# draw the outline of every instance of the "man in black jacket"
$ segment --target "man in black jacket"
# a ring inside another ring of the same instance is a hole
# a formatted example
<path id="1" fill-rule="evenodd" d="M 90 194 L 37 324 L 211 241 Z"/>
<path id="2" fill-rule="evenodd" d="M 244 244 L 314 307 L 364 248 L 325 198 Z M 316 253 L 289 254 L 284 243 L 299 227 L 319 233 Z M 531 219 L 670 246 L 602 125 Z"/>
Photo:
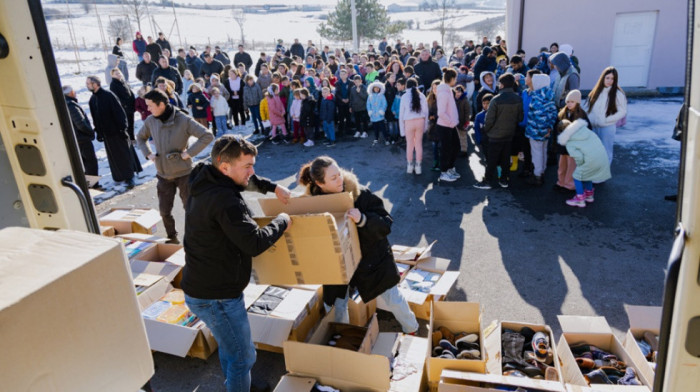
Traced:
<path id="1" fill-rule="evenodd" d="M 213 58 L 210 53 L 204 53 L 204 63 L 201 67 L 200 73 L 202 77 L 204 77 L 208 84 L 211 75 L 216 74 L 218 75 L 222 73 L 224 69 L 224 65 L 220 61 Z"/>
<path id="2" fill-rule="evenodd" d="M 442 78 L 442 72 L 439 65 L 431 59 L 430 50 L 422 49 L 420 57 L 420 62 L 414 66 L 415 72 L 422 84 L 425 92 L 429 92 L 431 84 L 434 80 L 438 80 Z"/>
<path id="3" fill-rule="evenodd" d="M 136 77 L 145 85 L 151 82 L 151 78 L 157 66 L 152 60 L 150 53 L 146 52 L 143 55 L 143 60 L 137 65 L 136 70 Z"/>
<path id="4" fill-rule="evenodd" d="M 296 37 L 294 40 L 294 44 L 292 44 L 289 51 L 292 56 L 297 56 L 303 58 L 305 57 L 305 51 L 303 46 Z"/>
<path id="5" fill-rule="evenodd" d="M 257 357 L 245 308 L 243 292 L 251 278 L 252 258 L 264 252 L 274 244 L 291 225 L 290 217 L 284 213 L 280 214 L 262 229 L 251 217 L 251 213 L 241 193 L 245 190 L 255 190 L 265 193 L 274 191 L 280 200 L 286 204 L 290 194 L 286 188 L 254 175 L 254 168 L 257 152 L 256 147 L 246 140 L 232 135 L 225 135 L 216 141 L 211 152 L 211 164 L 201 163 L 193 169 L 189 179 L 191 193 L 187 203 L 184 244 L 186 259 L 181 286 L 185 293 L 185 298 L 188 308 L 208 325 L 219 345 L 219 355 L 225 374 L 227 391 L 250 392 L 250 372 Z"/>
<path id="6" fill-rule="evenodd" d="M 235 54 L 233 63 L 235 67 L 239 67 L 237 66 L 241 63 L 245 64 L 246 72 L 249 72 L 250 67 L 254 64 L 251 56 L 246 52 L 244 51 L 244 47 L 242 44 L 238 46 L 238 53 Z"/>
<path id="7" fill-rule="evenodd" d="M 146 52 L 148 52 L 151 56 L 152 60 L 154 60 L 159 59 L 162 54 L 162 48 L 159 44 L 155 42 L 151 36 L 147 36 L 147 41 L 148 43 L 146 47 Z"/>
<path id="8" fill-rule="evenodd" d="M 92 142 L 95 138 L 95 133 L 84 111 L 78 102 L 75 92 L 71 86 L 67 85 L 63 87 L 63 91 L 71 119 L 73 127 L 78 144 L 84 168 L 85 175 L 98 176 L 98 163 Z M 95 184 L 93 188 L 99 188 L 99 184 Z"/>
<path id="9" fill-rule="evenodd" d="M 164 33 L 159 31 L 158 35 L 158 39 L 156 40 L 156 44 L 158 44 L 163 50 L 168 49 L 169 51 L 173 51 L 169 42 L 165 37 Z"/>
<path id="10" fill-rule="evenodd" d="M 498 184 L 503 188 L 507 188 L 509 184 L 511 142 L 524 115 L 522 99 L 519 94 L 514 92 L 515 80 L 513 74 L 507 73 L 499 77 L 499 93 L 490 102 L 482 131 L 484 135 L 488 137 L 488 147 L 487 164 L 484 179 L 473 186 L 480 189 L 491 189 L 491 183 L 497 170 L 496 166 L 501 166 L 501 177 Z"/>
<path id="11" fill-rule="evenodd" d="M 180 74 L 176 68 L 170 65 L 167 57 L 161 56 L 158 62 L 158 66 L 152 73 L 151 79 L 150 81 L 152 85 L 155 85 L 156 80 L 161 76 L 175 83 L 175 90 L 180 96 L 183 92 L 183 83 L 182 78 Z"/>

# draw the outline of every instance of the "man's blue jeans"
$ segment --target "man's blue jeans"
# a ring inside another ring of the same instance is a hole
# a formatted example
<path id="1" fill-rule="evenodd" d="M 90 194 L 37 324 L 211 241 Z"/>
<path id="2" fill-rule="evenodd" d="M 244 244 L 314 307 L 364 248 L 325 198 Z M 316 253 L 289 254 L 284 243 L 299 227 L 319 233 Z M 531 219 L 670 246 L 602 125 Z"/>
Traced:
<path id="1" fill-rule="evenodd" d="M 250 392 L 251 371 L 256 359 L 255 347 L 252 341 L 250 328 L 243 295 L 235 299 L 224 299 L 216 300 L 198 299 L 185 295 L 186 304 L 193 313 L 203 320 L 212 332 L 219 346 L 219 356 L 222 368 L 226 378 L 225 384 L 227 392 Z"/>

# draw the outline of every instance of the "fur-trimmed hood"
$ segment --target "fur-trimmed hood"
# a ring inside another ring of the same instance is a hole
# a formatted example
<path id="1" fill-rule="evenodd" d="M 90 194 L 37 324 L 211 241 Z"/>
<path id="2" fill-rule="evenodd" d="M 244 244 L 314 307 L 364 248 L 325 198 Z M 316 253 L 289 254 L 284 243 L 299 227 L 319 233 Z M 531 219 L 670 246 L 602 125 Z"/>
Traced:
<path id="1" fill-rule="evenodd" d="M 559 135 L 557 140 L 560 145 L 566 145 L 571 138 L 579 129 L 587 127 L 587 123 L 585 119 L 577 119 L 572 123 Z"/>
<path id="2" fill-rule="evenodd" d="M 384 95 L 385 91 L 385 87 L 384 84 L 378 81 L 376 81 L 367 86 L 367 91 L 368 95 L 372 95 L 373 94 L 373 90 L 375 87 L 379 87 L 381 89 L 380 90 L 379 94 Z"/>
<path id="3" fill-rule="evenodd" d="M 340 170 L 343 176 L 344 187 L 344 191 L 352 194 L 353 200 L 357 200 L 359 196 L 361 191 L 361 187 L 358 180 L 356 175 L 354 173 L 347 171 L 343 169 Z M 317 195 L 321 194 L 319 187 L 314 185 L 310 185 L 306 187 L 305 195 Z"/>

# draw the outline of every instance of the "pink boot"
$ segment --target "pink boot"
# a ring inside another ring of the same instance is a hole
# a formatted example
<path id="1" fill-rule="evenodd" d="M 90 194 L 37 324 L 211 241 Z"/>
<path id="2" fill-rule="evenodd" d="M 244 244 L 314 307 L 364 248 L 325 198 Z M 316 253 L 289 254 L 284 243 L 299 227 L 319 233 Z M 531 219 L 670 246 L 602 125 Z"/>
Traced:
<path id="1" fill-rule="evenodd" d="M 586 206 L 586 202 L 585 197 L 583 194 L 578 194 L 573 197 L 573 198 L 566 200 L 566 204 L 570 206 L 574 206 L 582 208 Z"/>
<path id="2" fill-rule="evenodd" d="M 585 202 L 589 203 L 593 203 L 594 201 L 594 189 L 590 189 L 592 190 L 587 190 L 584 192 Z"/>

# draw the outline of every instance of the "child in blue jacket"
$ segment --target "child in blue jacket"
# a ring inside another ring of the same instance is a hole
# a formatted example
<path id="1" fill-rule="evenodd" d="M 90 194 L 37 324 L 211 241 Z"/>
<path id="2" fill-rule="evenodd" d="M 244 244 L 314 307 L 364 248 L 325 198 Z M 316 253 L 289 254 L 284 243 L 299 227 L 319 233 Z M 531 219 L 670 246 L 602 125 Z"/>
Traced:
<path id="1" fill-rule="evenodd" d="M 335 131 L 334 127 L 335 113 L 335 104 L 334 97 L 331 93 L 330 88 L 326 87 L 323 87 L 322 91 L 322 96 L 320 106 L 320 113 L 319 118 L 322 123 L 322 127 L 326 135 L 327 140 L 324 145 L 331 146 L 335 146 Z"/>
<path id="2" fill-rule="evenodd" d="M 366 107 L 375 135 L 374 145 L 379 143 L 379 134 L 382 133 L 386 145 L 390 145 L 389 137 L 385 121 L 385 112 L 387 108 L 387 102 L 384 95 L 385 87 L 383 83 L 377 81 L 370 84 L 367 89 L 368 97 Z"/>
<path id="3" fill-rule="evenodd" d="M 488 146 L 488 138 L 481 131 L 485 123 L 486 113 L 487 113 L 490 102 L 493 97 L 493 95 L 489 93 L 484 95 L 481 100 L 482 110 L 475 116 L 474 125 L 474 139 L 476 145 L 478 146 L 484 157 L 485 160 L 487 156 Z"/>

